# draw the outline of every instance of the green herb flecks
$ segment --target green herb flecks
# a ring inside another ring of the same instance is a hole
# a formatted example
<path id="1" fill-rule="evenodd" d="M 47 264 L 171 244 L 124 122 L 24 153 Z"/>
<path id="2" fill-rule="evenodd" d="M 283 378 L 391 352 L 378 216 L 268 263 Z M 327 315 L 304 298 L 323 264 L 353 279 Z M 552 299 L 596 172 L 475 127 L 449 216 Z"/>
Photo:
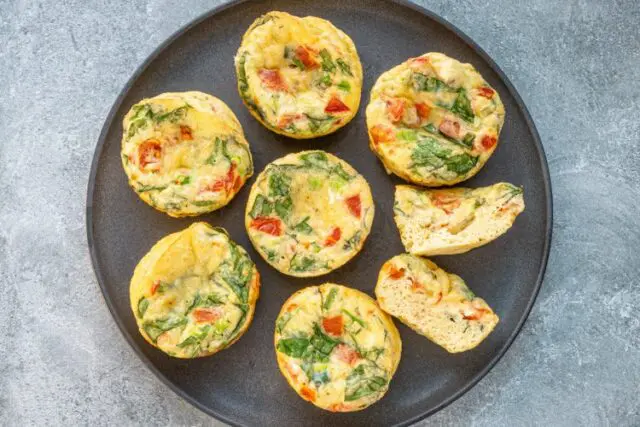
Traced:
<path id="1" fill-rule="evenodd" d="M 274 170 L 269 177 L 269 195 L 272 197 L 276 197 L 280 196 L 285 197 L 289 195 L 291 182 L 291 177 L 281 172 Z"/>
<path id="2" fill-rule="evenodd" d="M 380 391 L 384 389 L 388 382 L 384 375 L 384 371 L 371 362 L 371 365 L 366 364 L 362 364 L 355 368 L 349 375 L 346 380 L 345 401 L 354 401 Z"/>
<path id="3" fill-rule="evenodd" d="M 346 92 L 350 92 L 351 88 L 351 86 L 348 81 L 344 80 L 339 83 L 338 83 L 337 87 L 341 90 Z"/>
<path id="4" fill-rule="evenodd" d="M 342 73 L 349 76 L 353 77 L 353 76 L 350 65 L 340 58 L 339 57 L 336 61 Z"/>
<path id="5" fill-rule="evenodd" d="M 340 310 L 349 317 L 352 321 L 357 323 L 361 325 L 359 326 L 366 327 L 366 323 L 360 318 L 352 313 L 348 310 L 344 309 Z"/>
<path id="6" fill-rule="evenodd" d="M 180 318 L 172 318 L 145 322 L 143 325 L 143 329 L 152 340 L 155 343 L 158 337 L 158 336 L 165 332 L 170 330 L 187 324 L 187 320 L 184 316 Z"/>
<path id="7" fill-rule="evenodd" d="M 249 215 L 253 218 L 264 216 L 268 216 L 273 210 L 273 206 L 271 202 L 265 197 L 259 194 L 256 198 L 253 206 Z"/>
<path id="8" fill-rule="evenodd" d="M 161 191 L 167 188 L 167 185 L 153 186 L 155 185 L 140 185 L 136 190 L 140 193 L 152 191 Z"/>
<path id="9" fill-rule="evenodd" d="M 463 175 L 467 173 L 476 166 L 479 157 L 472 156 L 468 154 L 464 153 L 463 154 L 455 155 L 446 160 L 446 169 L 459 175 Z"/>
<path id="10" fill-rule="evenodd" d="M 429 77 L 421 73 L 413 73 L 412 78 L 413 85 L 414 89 L 418 91 L 435 92 L 442 91 L 455 92 L 456 90 L 441 80 L 435 77 Z"/>
<path id="11" fill-rule="evenodd" d="M 308 216 L 301 221 L 296 225 L 293 227 L 295 231 L 305 234 L 310 234 L 313 232 L 313 228 L 308 224 L 308 220 L 311 218 Z"/>
<path id="12" fill-rule="evenodd" d="M 335 118 L 333 116 L 319 117 L 314 117 L 307 114 L 308 123 L 309 129 L 312 133 L 318 133 L 326 131 L 330 127 L 333 122 Z"/>
<path id="13" fill-rule="evenodd" d="M 290 196 L 287 196 L 275 202 L 275 210 L 278 216 L 286 222 L 287 222 L 293 208 L 293 202 Z"/>
<path id="14" fill-rule="evenodd" d="M 307 256 L 300 256 L 296 253 L 292 258 L 290 262 L 290 270 L 296 272 L 305 272 L 309 270 L 316 265 L 316 261 L 314 258 Z"/>
<path id="15" fill-rule="evenodd" d="M 175 123 L 182 119 L 186 116 L 189 105 L 185 105 L 178 108 L 162 114 L 156 116 L 154 119 L 155 122 L 160 123 L 166 121 L 173 123 Z"/>
<path id="16" fill-rule="evenodd" d="M 153 120 L 154 116 L 154 112 L 149 104 L 139 104 L 133 106 L 132 109 L 134 113 L 132 117 L 128 128 L 127 137 L 130 138 L 136 134 L 139 130 L 147 126 L 150 120 Z"/>
<path id="17" fill-rule="evenodd" d="M 361 239 L 361 234 L 363 233 L 359 230 L 355 232 L 353 236 L 346 240 L 343 246 L 343 250 L 349 250 L 357 248 L 360 243 Z"/>
<path id="18" fill-rule="evenodd" d="M 138 317 L 141 318 L 143 317 L 150 304 L 149 300 L 143 297 L 139 300 L 138 305 Z"/>
<path id="19" fill-rule="evenodd" d="M 470 101 L 467 96 L 465 88 L 460 88 L 458 91 L 458 95 L 451 109 L 451 113 L 452 112 L 460 117 L 464 120 L 468 122 L 473 122 L 475 116 L 472 109 Z"/>
<path id="20" fill-rule="evenodd" d="M 337 288 L 333 287 L 329 292 L 326 298 L 323 303 L 322 307 L 325 311 L 330 309 L 334 301 L 337 294 Z"/>
<path id="21" fill-rule="evenodd" d="M 321 49 L 320 54 L 322 62 L 322 69 L 327 72 L 333 73 L 336 69 L 336 65 L 334 63 L 330 54 L 327 49 Z"/>

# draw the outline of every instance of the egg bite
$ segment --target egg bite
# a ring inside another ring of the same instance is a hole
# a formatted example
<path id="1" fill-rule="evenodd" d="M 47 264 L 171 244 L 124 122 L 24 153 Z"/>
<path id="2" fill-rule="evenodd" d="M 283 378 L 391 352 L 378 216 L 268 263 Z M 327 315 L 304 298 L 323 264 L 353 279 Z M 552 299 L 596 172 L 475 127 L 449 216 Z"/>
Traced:
<path id="1" fill-rule="evenodd" d="M 404 185 L 396 186 L 394 206 L 394 217 L 405 249 L 411 254 L 424 256 L 456 254 L 463 253 L 491 242 L 509 230 L 517 217 L 525 208 L 522 188 L 504 182 L 485 187 L 473 189 L 467 188 L 457 188 L 430 190 Z"/>
<path id="2" fill-rule="evenodd" d="M 253 173 L 253 164 L 249 145 L 244 136 L 241 125 L 233 113 L 221 100 L 202 92 L 183 92 L 179 93 L 165 93 L 139 102 L 132 107 L 123 120 L 122 163 L 130 185 L 142 200 L 156 209 L 174 217 L 194 216 L 213 211 L 227 205 Z"/>
<path id="3" fill-rule="evenodd" d="M 372 298 L 360 291 L 332 283 L 308 287 L 293 294 L 284 304 L 276 320 L 275 341 L 276 355 L 279 368 L 292 388 L 304 399 L 323 409 L 335 412 L 347 412 L 361 410 L 381 399 L 386 392 L 400 360 L 402 344 L 398 331 L 389 316 L 381 310 Z"/>
<path id="4" fill-rule="evenodd" d="M 360 251 L 371 229 L 374 215 L 374 206 L 369 186 L 365 179 L 347 163 L 331 154 L 318 150 L 290 154 L 271 163 L 260 173 L 252 187 L 247 203 L 245 218 L 245 225 L 251 241 L 258 252 L 269 264 L 284 274 L 300 277 L 320 276 L 336 269 L 346 263 Z"/>
<path id="5" fill-rule="evenodd" d="M 179 358 L 193 358 L 211 355 L 227 347 L 240 338 L 250 325 L 259 294 L 260 278 L 257 269 L 243 248 L 232 241 L 224 229 L 212 227 L 204 222 L 197 222 L 184 230 L 166 236 L 153 246 L 136 267 L 130 285 L 130 301 L 132 310 L 140 332 L 145 340 L 168 355 Z"/>
<path id="6" fill-rule="evenodd" d="M 500 131 L 504 122 L 504 107 L 497 92 L 487 83 L 471 64 L 462 63 L 441 53 L 428 53 L 416 58 L 412 58 L 382 74 L 372 88 L 370 101 L 366 110 L 366 117 L 371 149 L 380 159 L 387 171 L 413 183 L 428 186 L 452 185 L 470 178 L 480 170 L 496 148 Z"/>
<path id="7" fill-rule="evenodd" d="M 363 80 L 361 64 L 354 44 L 348 36 L 329 21 L 315 17 L 298 17 L 282 12 L 273 11 L 257 18 L 244 35 L 235 59 L 239 93 L 252 115 L 267 128 L 279 134 L 298 139 L 314 138 L 332 133 L 347 124 L 356 114 L 359 106 Z"/>
<path id="8" fill-rule="evenodd" d="M 463 352 L 475 348 L 488 336 L 500 320 L 483 299 L 476 297 L 459 276 L 445 272 L 434 263 L 427 259 L 408 254 L 402 254 L 394 257 L 385 263 L 381 269 L 375 291 L 378 303 L 384 311 L 397 318 L 415 331 L 451 353 Z"/>

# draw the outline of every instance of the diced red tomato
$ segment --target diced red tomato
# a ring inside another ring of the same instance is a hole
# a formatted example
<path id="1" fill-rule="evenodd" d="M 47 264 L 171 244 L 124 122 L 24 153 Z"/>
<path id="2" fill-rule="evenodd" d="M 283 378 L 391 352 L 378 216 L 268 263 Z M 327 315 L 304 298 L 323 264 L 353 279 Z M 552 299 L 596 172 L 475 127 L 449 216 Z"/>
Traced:
<path id="1" fill-rule="evenodd" d="M 452 214 L 453 210 L 459 207 L 461 203 L 460 199 L 454 196 L 441 192 L 435 192 L 437 193 L 432 193 L 431 198 L 433 204 L 437 207 L 443 210 L 448 214 Z"/>
<path id="2" fill-rule="evenodd" d="M 157 281 L 154 281 L 151 287 L 150 291 L 151 295 L 155 295 L 160 285 L 160 282 L 156 280 Z"/>
<path id="3" fill-rule="evenodd" d="M 395 265 L 392 264 L 389 268 L 388 273 L 389 271 L 389 277 L 395 280 L 399 279 L 403 277 L 405 273 L 405 269 L 403 268 L 398 269 Z"/>
<path id="4" fill-rule="evenodd" d="M 454 139 L 458 139 L 460 135 L 460 123 L 446 119 L 440 124 L 439 128 L 440 132 Z"/>
<path id="5" fill-rule="evenodd" d="M 235 171 L 236 167 L 235 163 L 231 163 L 231 165 L 225 177 L 217 179 L 216 181 L 200 190 L 200 192 L 217 192 L 224 191 L 228 193 L 234 189 L 238 188 L 241 184 L 241 179 L 239 183 L 238 181 L 240 177 L 235 175 Z"/>
<path id="6" fill-rule="evenodd" d="M 282 235 L 282 224 L 281 220 L 277 218 L 265 217 L 258 217 L 252 220 L 250 227 L 267 234 L 270 234 L 274 236 L 278 236 Z"/>
<path id="7" fill-rule="evenodd" d="M 316 392 L 305 385 L 300 390 L 300 394 L 305 400 L 313 402 L 316 400 Z"/>
<path id="8" fill-rule="evenodd" d="M 393 123 L 397 123 L 401 121 L 404 115 L 405 107 L 405 100 L 401 98 L 391 98 L 386 101 L 387 111 L 389 118 Z"/>
<path id="9" fill-rule="evenodd" d="M 431 111 L 431 107 L 428 105 L 424 103 L 416 103 L 415 105 L 417 112 L 418 115 L 421 120 L 425 119 L 429 117 Z"/>
<path id="10" fill-rule="evenodd" d="M 350 111 L 350 110 L 347 105 L 344 104 L 340 99 L 335 96 L 333 96 L 329 101 L 325 108 L 325 112 L 330 113 L 337 113 L 346 112 Z"/>
<path id="11" fill-rule="evenodd" d="M 332 232 L 327 238 L 324 243 L 325 246 L 332 246 L 336 244 L 340 239 L 341 235 L 341 230 L 339 227 L 335 227 L 332 231 Z"/>
<path id="12" fill-rule="evenodd" d="M 193 138 L 192 131 L 190 127 L 185 125 L 180 125 L 180 129 L 181 137 L 182 140 L 193 140 Z"/>
<path id="13" fill-rule="evenodd" d="M 338 359 L 352 366 L 360 357 L 357 351 L 348 345 L 343 343 L 336 345 L 336 355 Z"/>
<path id="14" fill-rule="evenodd" d="M 429 58 L 423 57 L 418 57 L 414 58 L 411 58 L 409 61 L 411 68 L 416 69 L 422 68 L 424 65 L 429 63 Z"/>
<path id="15" fill-rule="evenodd" d="M 319 64 L 311 55 L 310 51 L 307 47 L 303 46 L 299 46 L 295 49 L 295 53 L 298 59 L 302 62 L 306 69 L 313 69 L 318 68 Z"/>
<path id="16" fill-rule="evenodd" d="M 259 77 L 264 85 L 268 88 L 275 91 L 286 91 L 288 90 L 287 86 L 278 70 L 262 69 L 258 71 Z"/>
<path id="17" fill-rule="evenodd" d="M 162 147 L 159 141 L 155 139 L 148 139 L 142 142 L 138 148 L 138 162 L 141 169 L 155 170 L 159 170 L 161 166 L 160 164 L 162 155 Z"/>
<path id="18" fill-rule="evenodd" d="M 374 145 L 377 145 L 381 143 L 390 142 L 394 140 L 394 135 L 393 130 L 389 127 L 382 125 L 376 125 L 370 129 L 371 136 L 373 141 Z"/>
<path id="19" fill-rule="evenodd" d="M 490 99 L 494 96 L 494 90 L 488 87 L 482 87 L 478 89 L 478 93 L 479 95 L 484 97 Z"/>
<path id="20" fill-rule="evenodd" d="M 351 214 L 357 218 L 361 218 L 361 201 L 360 196 L 361 195 L 357 194 L 355 195 L 350 197 L 345 200 L 346 203 L 349 210 Z"/>
<path id="21" fill-rule="evenodd" d="M 286 310 L 288 312 L 290 312 L 294 310 L 298 307 L 298 304 L 294 303 L 293 303 L 289 305 Z"/>
<path id="22" fill-rule="evenodd" d="M 489 135 L 484 135 L 481 141 L 481 143 L 482 147 L 486 149 L 490 149 L 496 145 L 497 141 L 498 140 L 494 137 Z"/>
<path id="23" fill-rule="evenodd" d="M 332 412 L 344 412 L 350 409 L 350 407 L 349 406 L 344 404 L 345 403 L 336 403 L 329 406 L 328 410 Z"/>
<path id="24" fill-rule="evenodd" d="M 278 119 L 277 126 L 280 128 L 285 128 L 295 121 L 303 117 L 301 114 L 285 114 Z"/>
<path id="25" fill-rule="evenodd" d="M 341 336 L 343 333 L 343 319 L 342 315 L 338 315 L 333 317 L 328 317 L 323 318 L 322 322 L 323 330 L 330 335 L 337 337 Z"/>
<path id="26" fill-rule="evenodd" d="M 485 314 L 483 313 L 488 313 L 489 311 L 483 308 L 475 308 L 473 313 L 467 315 L 463 313 L 463 319 L 468 320 L 479 320 Z"/>
<path id="27" fill-rule="evenodd" d="M 194 319 L 198 323 L 210 323 L 214 322 L 219 319 L 221 315 L 220 311 L 214 308 L 197 308 L 192 311 Z"/>
<path id="28" fill-rule="evenodd" d="M 236 176 L 236 177 L 233 184 L 233 190 L 236 191 L 240 188 L 242 184 L 242 178 L 241 180 L 240 176 Z"/>

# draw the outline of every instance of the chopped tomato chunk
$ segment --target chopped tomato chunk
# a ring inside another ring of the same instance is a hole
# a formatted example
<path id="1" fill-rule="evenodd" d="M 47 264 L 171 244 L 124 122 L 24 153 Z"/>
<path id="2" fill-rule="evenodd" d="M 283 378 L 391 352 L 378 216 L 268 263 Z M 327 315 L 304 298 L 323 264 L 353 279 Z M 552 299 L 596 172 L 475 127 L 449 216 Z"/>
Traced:
<path id="1" fill-rule="evenodd" d="M 392 279 L 396 280 L 403 277 L 405 273 L 405 269 L 403 268 L 398 269 L 395 265 L 392 264 L 389 269 L 389 275 Z"/>
<path id="2" fill-rule="evenodd" d="M 357 194 L 355 195 L 350 197 L 345 200 L 348 208 L 351 214 L 355 216 L 356 218 L 360 218 L 361 216 L 361 201 L 360 196 L 361 195 Z"/>
<path id="3" fill-rule="evenodd" d="M 285 114 L 278 119 L 277 126 L 280 128 L 285 128 L 295 121 L 303 117 L 301 114 Z"/>
<path id="4" fill-rule="evenodd" d="M 351 365 L 355 363 L 360 357 L 357 351 L 348 345 L 343 343 L 336 346 L 336 355 L 338 359 L 346 363 Z"/>
<path id="5" fill-rule="evenodd" d="M 433 204 L 437 207 L 443 210 L 448 214 L 452 214 L 453 210 L 459 207 L 461 203 L 460 199 L 454 196 L 439 192 L 437 193 L 432 193 L 431 198 Z"/>
<path id="6" fill-rule="evenodd" d="M 289 305 L 286 310 L 288 312 L 290 312 L 294 310 L 298 307 L 298 304 L 294 303 L 293 303 Z"/>
<path id="7" fill-rule="evenodd" d="M 325 246 L 332 246 L 336 244 L 340 239 L 341 235 L 341 230 L 339 227 L 335 227 L 332 231 L 331 235 L 328 236 L 324 243 Z"/>
<path id="8" fill-rule="evenodd" d="M 486 149 L 490 149 L 496 145 L 497 141 L 498 140 L 494 137 L 489 135 L 484 135 L 481 141 L 481 143 L 482 147 Z"/>
<path id="9" fill-rule="evenodd" d="M 318 67 L 319 63 L 311 56 L 310 51 L 307 47 L 303 46 L 299 46 L 295 49 L 295 53 L 298 59 L 302 62 L 306 69 L 314 69 Z"/>
<path id="10" fill-rule="evenodd" d="M 344 104 L 340 99 L 335 96 L 333 96 L 329 101 L 325 108 L 325 112 L 330 113 L 335 113 L 346 112 L 350 111 L 350 110 L 347 105 Z"/>
<path id="11" fill-rule="evenodd" d="M 180 125 L 180 127 L 181 139 L 186 140 L 193 140 L 193 138 L 192 131 L 190 127 L 185 125 Z"/>
<path id="12" fill-rule="evenodd" d="M 428 105 L 424 103 L 416 103 L 415 105 L 417 112 L 418 115 L 421 120 L 425 119 L 429 117 L 431 111 L 431 107 Z"/>
<path id="13" fill-rule="evenodd" d="M 460 123 L 446 119 L 440 124 L 439 128 L 440 132 L 441 132 L 447 136 L 452 137 L 450 138 L 458 139 L 460 135 Z"/>
<path id="14" fill-rule="evenodd" d="M 387 126 L 381 125 L 376 125 L 370 129 L 371 136 L 374 144 L 376 145 L 380 143 L 389 142 L 393 141 L 394 137 L 393 130 Z"/>
<path id="15" fill-rule="evenodd" d="M 138 148 L 138 162 L 141 169 L 158 170 L 160 169 L 160 163 L 162 155 L 162 147 L 159 141 L 155 139 L 148 139 L 142 142 Z"/>
<path id="16" fill-rule="evenodd" d="M 151 295 L 155 295 L 160 285 L 160 281 L 156 280 L 157 281 L 154 281 L 151 287 L 150 291 Z"/>
<path id="17" fill-rule="evenodd" d="M 240 186 L 241 182 L 236 181 L 241 178 L 235 175 L 235 171 L 236 167 L 235 163 L 231 163 L 231 165 L 225 177 L 217 179 L 216 181 L 200 190 L 200 192 L 207 192 L 205 191 L 216 192 L 223 191 L 229 192 L 233 189 Z"/>
<path id="18" fill-rule="evenodd" d="M 258 217 L 252 220 L 250 227 L 262 232 L 276 236 L 282 235 L 282 224 L 281 220 L 277 218 L 265 217 Z"/>
<path id="19" fill-rule="evenodd" d="M 198 323 L 211 323 L 216 321 L 221 315 L 220 311 L 214 308 L 197 308 L 192 311 L 194 319 Z"/>
<path id="20" fill-rule="evenodd" d="M 303 398 L 308 401 L 312 401 L 312 402 L 316 400 L 316 392 L 305 385 L 300 389 L 300 393 Z"/>
<path id="21" fill-rule="evenodd" d="M 488 87 L 482 87 L 478 89 L 478 91 L 479 95 L 484 97 L 490 99 L 492 98 L 495 92 L 494 90 Z"/>
<path id="22" fill-rule="evenodd" d="M 489 310 L 482 308 L 475 308 L 473 312 L 472 313 L 468 315 L 464 313 L 462 313 L 463 315 L 463 319 L 468 320 L 479 320 L 484 314 L 489 312 Z"/>
<path id="23" fill-rule="evenodd" d="M 343 331 L 343 318 L 341 314 L 336 316 L 327 318 L 327 317 L 323 318 L 322 325 L 325 331 L 330 335 L 338 337 L 342 335 Z"/>
<path id="24" fill-rule="evenodd" d="M 259 77 L 264 85 L 268 88 L 275 91 L 286 91 L 288 90 L 287 86 L 278 70 L 262 69 L 258 71 Z"/>
<path id="25" fill-rule="evenodd" d="M 405 106 L 405 100 L 401 98 L 391 98 L 386 101 L 388 115 L 391 122 L 396 123 L 400 122 L 404 116 Z"/>

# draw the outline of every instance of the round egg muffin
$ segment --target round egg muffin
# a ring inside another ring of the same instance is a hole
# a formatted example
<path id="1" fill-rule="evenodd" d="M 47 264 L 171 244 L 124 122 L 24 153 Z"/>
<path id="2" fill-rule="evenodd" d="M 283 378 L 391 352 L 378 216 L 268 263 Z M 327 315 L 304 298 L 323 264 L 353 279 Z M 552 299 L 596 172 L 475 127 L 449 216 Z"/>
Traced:
<path id="1" fill-rule="evenodd" d="M 388 172 L 414 183 L 427 186 L 453 185 L 472 177 L 481 169 L 496 148 L 500 131 L 504 122 L 504 107 L 497 92 L 487 83 L 471 64 L 465 64 L 440 53 L 428 53 L 416 58 L 412 58 L 382 74 L 372 88 L 370 102 L 366 110 L 366 117 L 371 149 L 381 160 Z"/>
<path id="2" fill-rule="evenodd" d="M 290 154 L 271 163 L 260 173 L 251 190 L 246 207 L 245 224 L 250 239 L 256 249 L 269 264 L 284 274 L 301 277 L 319 276 L 338 268 L 355 256 L 361 249 L 371 229 L 374 215 L 374 207 L 370 189 L 366 180 L 344 161 L 324 151 L 306 151 Z"/>
<path id="3" fill-rule="evenodd" d="M 222 101 L 210 95 L 199 92 L 164 93 L 152 98 L 143 100 L 134 105 L 123 120 L 122 161 L 130 185 L 143 201 L 155 208 L 174 217 L 193 216 L 213 211 L 226 205 L 237 193 L 253 172 L 252 156 L 241 126 L 234 114 Z"/>
<path id="4" fill-rule="evenodd" d="M 498 317 L 484 300 L 475 296 L 460 277 L 446 272 L 427 259 L 407 254 L 403 254 L 394 257 L 385 263 L 381 269 L 375 291 L 379 305 L 385 311 L 395 317 L 420 334 L 452 353 L 462 352 L 474 348 L 488 336 L 498 323 Z"/>
<path id="5" fill-rule="evenodd" d="M 276 321 L 275 342 L 277 360 L 280 369 L 288 382 L 302 398 L 323 409 L 335 412 L 345 412 L 361 410 L 381 399 L 386 392 L 400 360 L 402 346 L 400 336 L 390 317 L 380 309 L 372 298 L 360 291 L 336 284 L 328 283 L 322 285 L 307 287 L 293 294 L 284 304 Z"/>
<path id="6" fill-rule="evenodd" d="M 211 355 L 235 342 L 249 328 L 259 294 L 260 280 L 258 271 L 244 249 L 231 240 L 224 229 L 214 228 L 203 222 L 197 222 L 185 230 L 165 236 L 141 259 L 134 272 L 130 285 L 130 302 L 140 333 L 151 344 L 171 356 L 181 358 L 193 358 Z"/>
<path id="7" fill-rule="evenodd" d="M 348 36 L 328 21 L 315 17 L 298 17 L 282 12 L 273 11 L 257 18 L 244 35 L 235 59 L 239 92 L 250 113 L 265 126 L 276 133 L 299 139 L 312 138 L 332 133 L 348 123 L 356 114 L 359 106 L 362 86 L 362 67 L 354 44 Z"/>

